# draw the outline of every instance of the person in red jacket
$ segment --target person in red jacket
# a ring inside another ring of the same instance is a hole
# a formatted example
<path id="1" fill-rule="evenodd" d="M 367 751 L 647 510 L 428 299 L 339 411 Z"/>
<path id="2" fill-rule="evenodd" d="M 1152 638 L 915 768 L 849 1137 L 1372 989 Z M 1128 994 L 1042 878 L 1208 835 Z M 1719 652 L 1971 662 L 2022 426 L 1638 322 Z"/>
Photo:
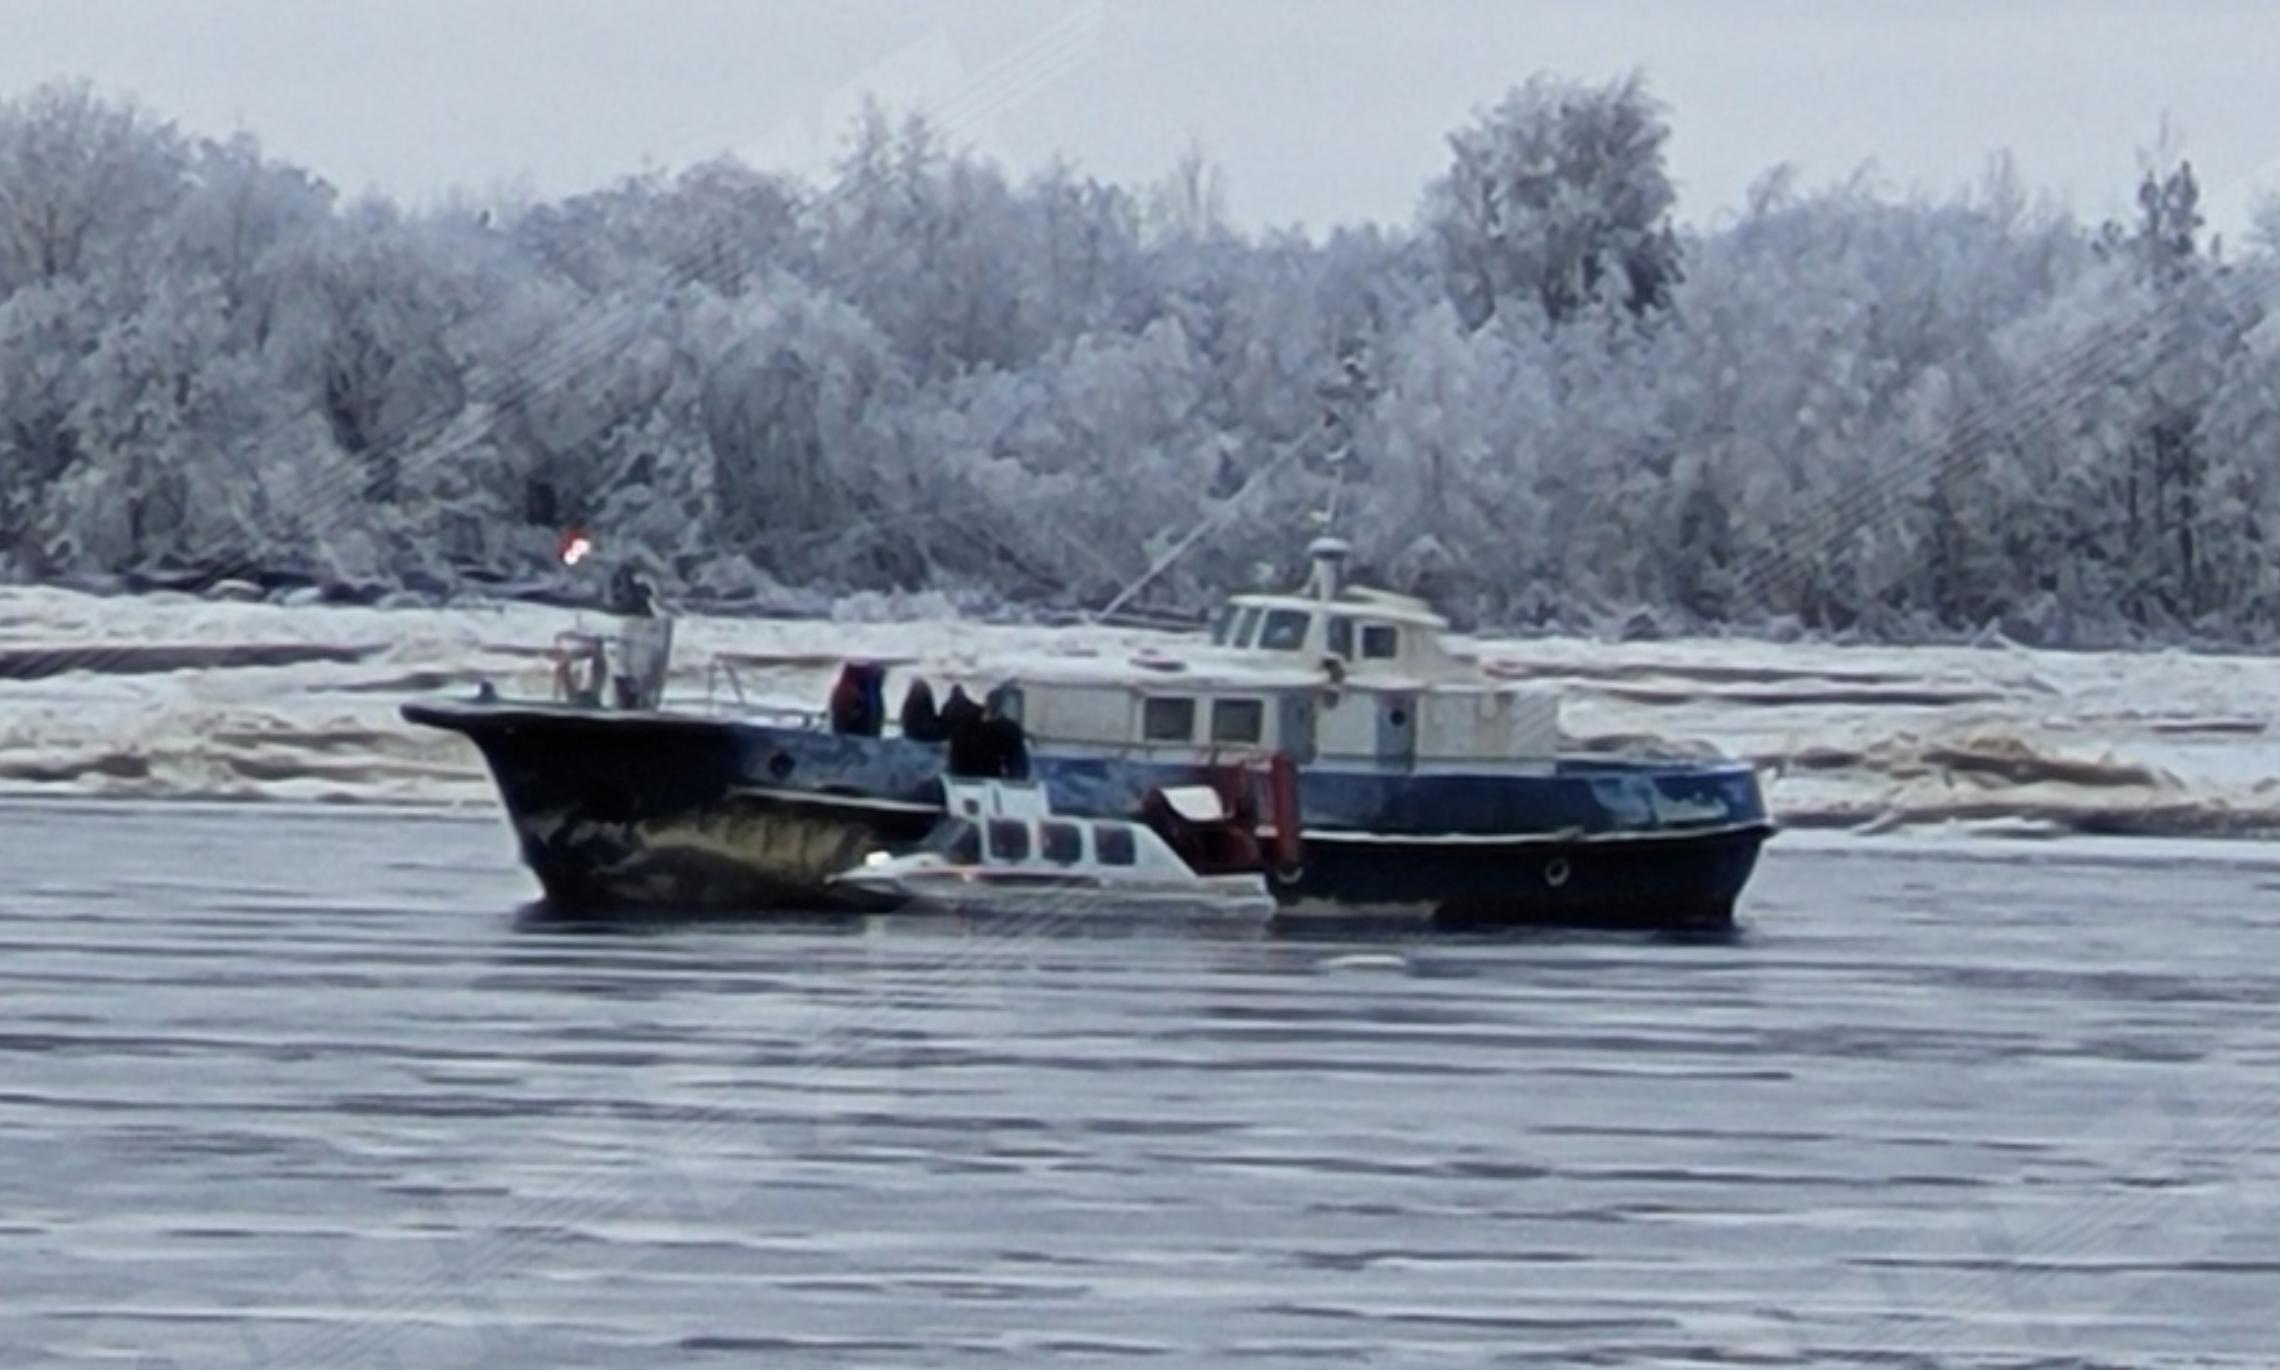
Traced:
<path id="1" fill-rule="evenodd" d="M 882 669 L 870 663 L 853 661 L 845 665 L 833 689 L 828 706 L 833 731 L 842 734 L 877 737 L 883 730 Z"/>

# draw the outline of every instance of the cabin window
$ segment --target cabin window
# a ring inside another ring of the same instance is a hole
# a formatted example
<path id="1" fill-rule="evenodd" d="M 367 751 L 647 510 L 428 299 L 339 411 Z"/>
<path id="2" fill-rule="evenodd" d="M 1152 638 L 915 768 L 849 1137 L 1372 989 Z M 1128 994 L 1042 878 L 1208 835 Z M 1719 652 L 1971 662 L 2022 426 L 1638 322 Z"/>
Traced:
<path id="1" fill-rule="evenodd" d="M 1311 617 L 1307 611 L 1292 609 L 1276 609 L 1267 613 L 1257 645 L 1264 650 L 1297 651 L 1304 646 Z"/>
<path id="2" fill-rule="evenodd" d="M 1256 606 L 1242 608 L 1233 633 L 1232 645 L 1246 648 L 1250 646 L 1262 611 Z"/>
<path id="3" fill-rule="evenodd" d="M 973 823 L 957 821 L 945 824 L 923 845 L 923 849 L 938 852 L 956 865 L 977 865 L 981 859 L 981 832 Z"/>
<path id="4" fill-rule="evenodd" d="M 1210 640 L 1214 646 L 1223 646 L 1227 645 L 1236 620 L 1237 608 L 1233 604 L 1222 605 L 1213 616 L 1210 633 Z"/>
<path id="5" fill-rule="evenodd" d="M 1393 659 L 1399 656 L 1399 628 L 1389 625 L 1365 625 L 1362 631 L 1362 653 L 1366 659 Z"/>
<path id="6" fill-rule="evenodd" d="M 1045 822 L 1039 828 L 1039 851 L 1044 860 L 1062 865 L 1074 865 L 1082 859 L 1082 833 L 1075 824 L 1063 822 Z"/>
<path id="7" fill-rule="evenodd" d="M 1121 827 L 1095 824 L 1093 828 L 1095 850 L 1100 864 L 1111 866 L 1131 866 L 1136 864 L 1136 843 L 1131 830 Z"/>
<path id="8" fill-rule="evenodd" d="M 1196 707 L 1193 698 L 1175 697 L 1146 698 L 1143 707 L 1143 740 L 1188 742 L 1194 740 Z"/>
<path id="9" fill-rule="evenodd" d="M 997 819 L 988 822 L 987 831 L 989 856 L 994 860 L 1020 863 L 1028 858 L 1030 846 L 1028 826 L 1023 822 L 1007 819 Z"/>
<path id="10" fill-rule="evenodd" d="M 1220 743 L 1256 743 L 1263 739 L 1264 702 L 1256 699 L 1220 699 L 1213 702 L 1211 725 L 1212 741 Z"/>
<path id="11" fill-rule="evenodd" d="M 1351 660 L 1354 648 L 1352 619 L 1342 616 L 1332 616 L 1327 623 L 1327 650 L 1329 654 Z"/>

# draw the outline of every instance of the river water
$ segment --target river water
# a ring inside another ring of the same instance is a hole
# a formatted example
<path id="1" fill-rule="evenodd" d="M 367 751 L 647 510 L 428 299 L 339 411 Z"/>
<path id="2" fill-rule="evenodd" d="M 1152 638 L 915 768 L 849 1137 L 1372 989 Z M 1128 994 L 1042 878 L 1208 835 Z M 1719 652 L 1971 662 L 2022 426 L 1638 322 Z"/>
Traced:
<path id="1" fill-rule="evenodd" d="M 1731 941 L 1539 935 L 1455 940 L 1365 929 L 1267 936 L 1172 925 L 1115 930 L 1053 922 L 577 925 L 523 907 L 532 890 L 496 818 L 410 810 L 89 802 L 0 803 L 0 1365 L 1106 1365 L 2275 1365 L 2280 1353 L 2280 853 L 2249 845 L 1775 842 Z"/>

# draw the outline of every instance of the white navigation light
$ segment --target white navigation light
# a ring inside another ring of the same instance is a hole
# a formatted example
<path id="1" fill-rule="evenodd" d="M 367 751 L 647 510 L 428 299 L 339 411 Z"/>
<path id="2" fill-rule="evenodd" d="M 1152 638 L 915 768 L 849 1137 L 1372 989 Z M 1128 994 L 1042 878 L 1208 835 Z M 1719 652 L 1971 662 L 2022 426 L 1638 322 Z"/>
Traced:
<path id="1" fill-rule="evenodd" d="M 593 542 L 585 533 L 577 532 L 566 537 L 561 546 L 560 557 L 565 566 L 575 566 L 593 552 Z"/>

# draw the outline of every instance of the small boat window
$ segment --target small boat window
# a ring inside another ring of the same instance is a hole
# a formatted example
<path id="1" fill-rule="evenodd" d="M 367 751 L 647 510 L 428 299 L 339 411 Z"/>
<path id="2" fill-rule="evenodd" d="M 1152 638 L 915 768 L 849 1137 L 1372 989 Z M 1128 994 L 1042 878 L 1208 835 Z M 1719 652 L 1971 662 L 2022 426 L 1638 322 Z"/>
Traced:
<path id="1" fill-rule="evenodd" d="M 1352 659 L 1354 647 L 1352 619 L 1342 616 L 1333 616 L 1328 619 L 1327 634 L 1327 650 L 1329 654 L 1348 659 Z"/>
<path id="2" fill-rule="evenodd" d="M 963 821 L 945 822 L 923 845 L 923 849 L 939 853 L 955 864 L 966 865 L 978 864 L 981 858 L 981 832 L 973 823 Z"/>
<path id="3" fill-rule="evenodd" d="M 1196 707 L 1193 698 L 1177 697 L 1155 697 L 1144 700 L 1142 726 L 1143 740 L 1188 742 L 1194 740 Z"/>
<path id="4" fill-rule="evenodd" d="M 1393 659 L 1399 656 L 1399 629 L 1391 625 L 1365 625 L 1362 631 L 1362 641 L 1363 657 L 1370 659 Z"/>
<path id="5" fill-rule="evenodd" d="M 1289 609 L 1276 609 L 1268 612 L 1257 644 L 1261 650 L 1297 651 L 1303 647 L 1312 615 L 1303 610 Z"/>
<path id="6" fill-rule="evenodd" d="M 987 824 L 988 850 L 992 860 L 1018 862 L 1028 859 L 1030 846 L 1028 825 L 1020 821 L 1008 819 L 994 819 Z"/>
<path id="7" fill-rule="evenodd" d="M 1262 740 L 1264 710 L 1263 701 L 1255 699 L 1220 699 L 1213 702 L 1212 717 L 1212 741 L 1226 743 L 1254 743 Z"/>
<path id="8" fill-rule="evenodd" d="M 1095 824 L 1093 830 L 1095 849 L 1099 861 L 1102 865 L 1117 866 L 1131 866 L 1136 864 L 1136 843 L 1130 830 L 1119 826 Z"/>
<path id="9" fill-rule="evenodd" d="M 1074 823 L 1047 821 L 1039 827 L 1039 850 L 1043 859 L 1061 865 L 1073 865 L 1082 860 L 1082 833 Z"/>
<path id="10" fill-rule="evenodd" d="M 1234 630 L 1231 645 L 1238 647 L 1249 647 L 1256 629 L 1261 611 L 1257 606 L 1250 606 L 1242 609 Z"/>

